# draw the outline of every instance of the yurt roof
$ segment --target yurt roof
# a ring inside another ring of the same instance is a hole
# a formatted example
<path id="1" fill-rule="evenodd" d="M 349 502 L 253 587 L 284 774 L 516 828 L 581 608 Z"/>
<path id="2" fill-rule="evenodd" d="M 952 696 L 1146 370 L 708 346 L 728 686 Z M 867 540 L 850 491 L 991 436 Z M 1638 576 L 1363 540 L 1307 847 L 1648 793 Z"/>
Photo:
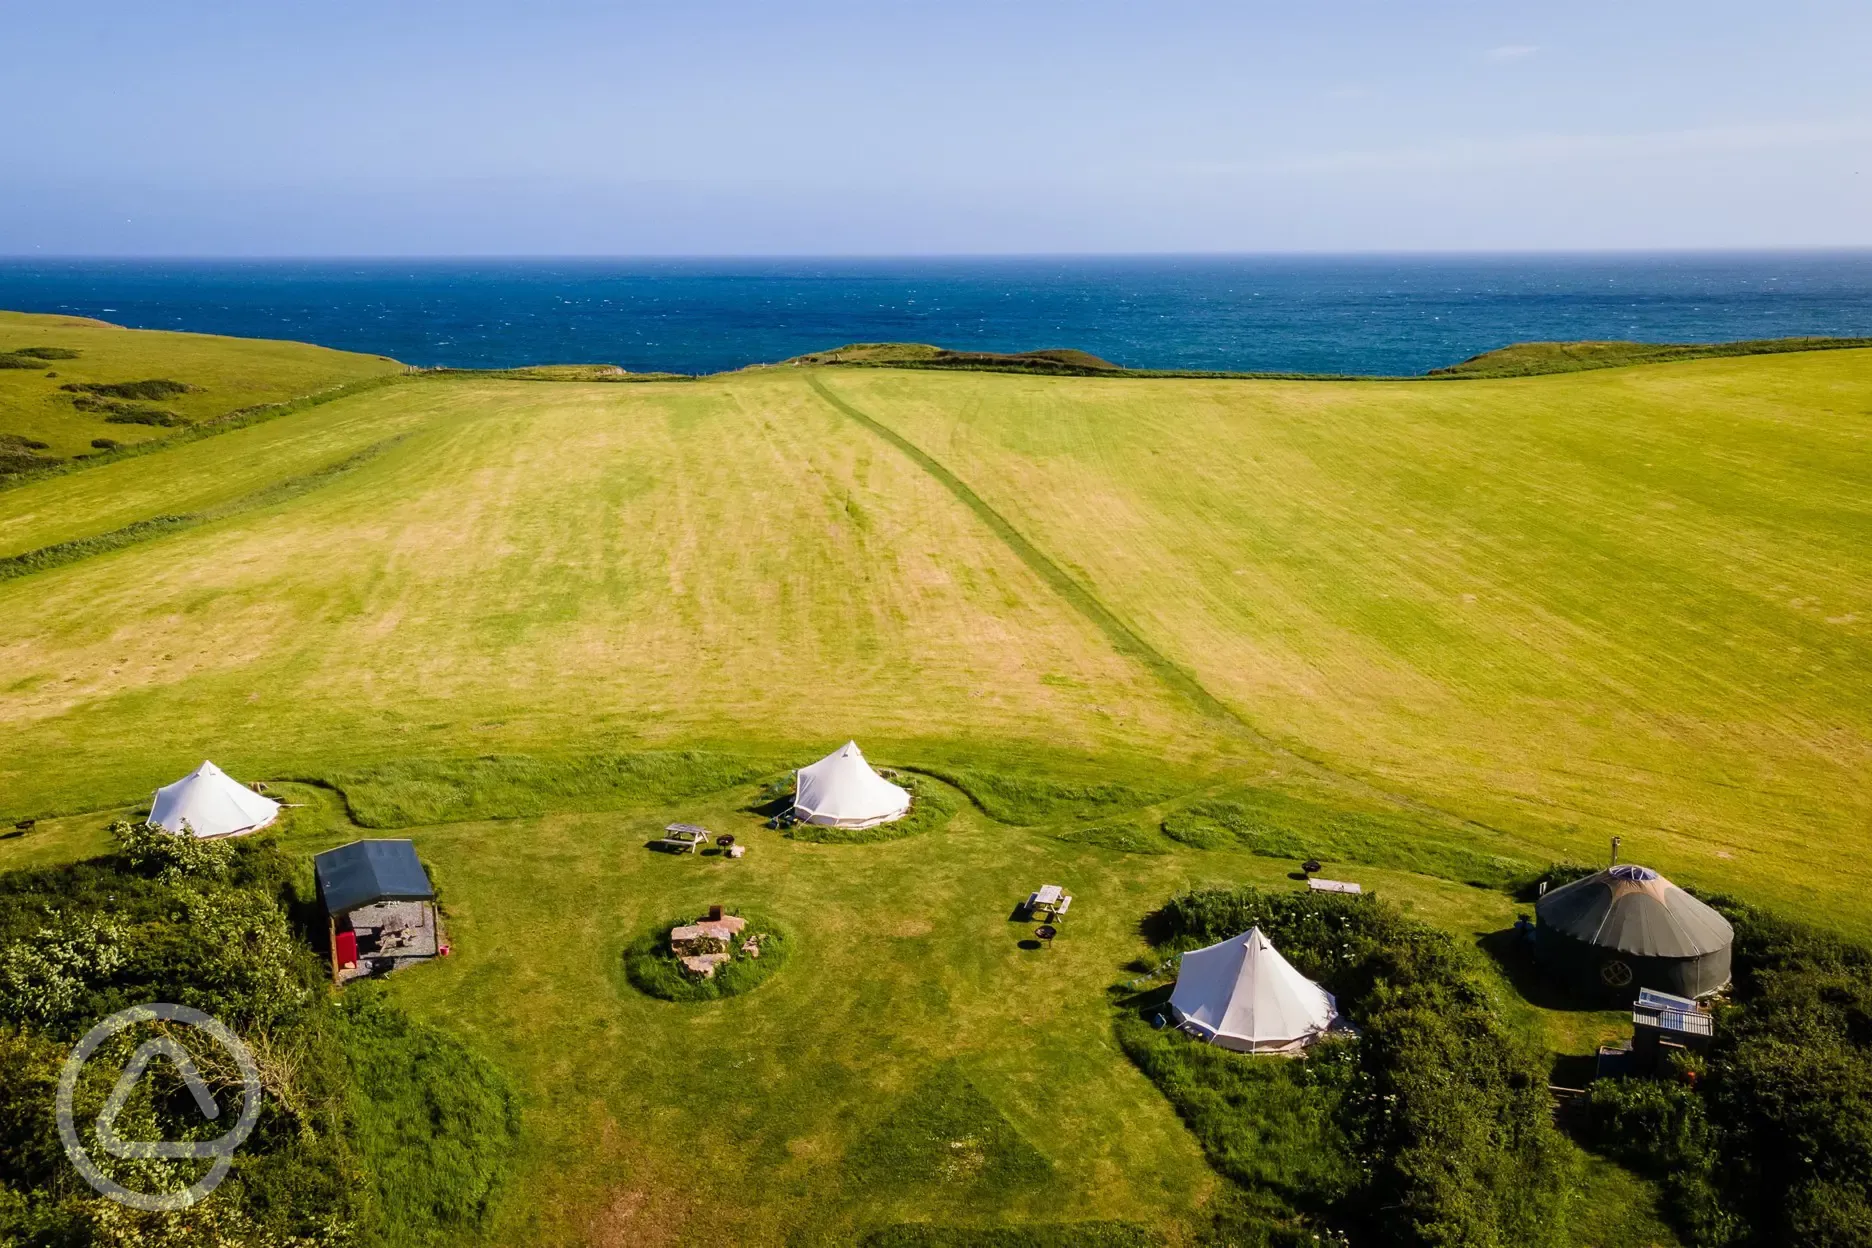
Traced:
<path id="1" fill-rule="evenodd" d="M 1655 871 L 1635 864 L 1621 864 L 1550 891 L 1536 905 L 1539 922 L 1557 931 L 1594 945 L 1634 955 L 1676 958 L 1696 957 L 1728 947 L 1733 939 L 1733 928 L 1723 916 Z"/>
<path id="2" fill-rule="evenodd" d="M 244 787 L 210 761 L 204 761 L 200 767 L 183 778 L 154 792 L 149 821 L 177 834 L 187 830 L 197 837 L 214 837 L 252 830 L 272 822 L 278 816 L 279 804 Z"/>

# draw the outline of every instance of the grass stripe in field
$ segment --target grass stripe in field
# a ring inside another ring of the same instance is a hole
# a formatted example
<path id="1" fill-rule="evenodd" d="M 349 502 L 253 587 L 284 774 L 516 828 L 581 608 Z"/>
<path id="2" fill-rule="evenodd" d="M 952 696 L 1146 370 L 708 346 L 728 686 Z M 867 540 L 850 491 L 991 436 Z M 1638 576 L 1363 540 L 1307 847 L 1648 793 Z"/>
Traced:
<path id="1" fill-rule="evenodd" d="M 1004 517 L 936 459 L 899 434 L 839 397 L 813 372 L 806 378 L 816 393 L 836 409 L 900 449 L 974 513 L 1034 572 L 1094 624 L 1120 652 L 1142 663 L 1170 687 L 1190 701 L 1207 716 L 1227 721 L 1260 739 L 1260 734 L 1205 688 L 1194 677 L 1149 644 L 1093 594 L 1031 542 Z"/>
<path id="2" fill-rule="evenodd" d="M 1086 587 L 1026 538 L 1012 523 L 939 461 L 906 438 L 832 392 L 815 372 L 806 375 L 814 391 L 833 407 L 897 447 L 944 486 L 985 523 L 1025 563 L 1098 628 L 1120 652 L 1137 660 L 1208 717 L 1223 722 L 1261 749 L 1292 762 L 1316 778 L 1346 790 L 1474 830 L 1499 833 L 1501 829 L 1471 817 L 1392 790 L 1335 767 L 1301 750 L 1266 735 L 1235 710 L 1212 694 L 1197 678 L 1151 645 Z"/>
<path id="3" fill-rule="evenodd" d="M 0 582 L 67 565 L 98 555 L 300 496 L 318 488 L 373 459 L 408 436 L 400 433 L 313 472 L 282 480 L 215 507 L 192 513 L 156 516 L 102 534 L 51 545 L 0 560 Z"/>

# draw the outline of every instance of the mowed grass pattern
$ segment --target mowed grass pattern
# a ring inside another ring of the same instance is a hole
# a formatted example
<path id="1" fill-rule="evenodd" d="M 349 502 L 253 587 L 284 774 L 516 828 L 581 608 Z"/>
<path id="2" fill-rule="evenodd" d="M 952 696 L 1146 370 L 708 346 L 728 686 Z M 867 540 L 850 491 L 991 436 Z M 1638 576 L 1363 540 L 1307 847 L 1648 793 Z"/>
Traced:
<path id="1" fill-rule="evenodd" d="M 1847 351 L 1665 365 L 1553 377 L 1458 383 L 1137 382 L 852 371 L 826 375 L 832 389 L 942 462 L 1157 647 L 1260 730 L 1335 768 L 1510 830 L 1554 853 L 1597 859 L 1615 832 L 1633 856 L 1712 887 L 1743 887 L 1794 907 L 1821 889 L 1845 923 L 1863 931 L 1872 818 L 1872 498 L 1872 352 Z"/>
<path id="2" fill-rule="evenodd" d="M 1011 742 L 1087 753 L 1165 747 L 1188 759 L 1215 751 L 1185 702 L 1138 662 L 1112 651 L 1101 635 L 911 461 L 814 397 L 797 376 L 768 374 L 697 383 L 627 387 L 428 380 L 326 405 L 322 422 L 360 442 L 407 434 L 382 454 L 305 497 L 0 585 L 0 722 L 10 742 L 0 761 L 4 806 L 24 812 L 132 797 L 204 756 L 277 775 L 405 756 L 709 741 L 833 745 L 853 734 L 880 742 Z M 212 439 L 177 455 L 268 456 L 277 448 Z M 82 490 L 82 473 L 43 488 Z"/>

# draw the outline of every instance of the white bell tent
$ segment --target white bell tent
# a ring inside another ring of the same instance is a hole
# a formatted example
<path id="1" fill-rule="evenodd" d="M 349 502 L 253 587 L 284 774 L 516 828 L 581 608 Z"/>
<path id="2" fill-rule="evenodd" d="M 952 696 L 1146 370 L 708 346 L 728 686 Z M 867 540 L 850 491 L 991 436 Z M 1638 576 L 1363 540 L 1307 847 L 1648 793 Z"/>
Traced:
<path id="1" fill-rule="evenodd" d="M 1184 954 L 1171 1000 L 1171 1014 L 1184 1031 L 1208 1042 L 1241 1052 L 1292 1052 L 1306 1046 L 1331 1027 L 1338 1016 L 1334 997 L 1293 968 L 1257 927 L 1224 942 Z"/>
<path id="2" fill-rule="evenodd" d="M 908 812 L 912 798 L 907 790 L 884 779 L 869 766 L 854 741 L 797 773 L 794 815 L 800 822 L 844 828 L 865 828 L 900 818 Z"/>
<path id="3" fill-rule="evenodd" d="M 155 791 L 149 821 L 173 833 L 189 833 L 198 838 L 220 837 L 254 831 L 275 821 L 280 805 L 237 783 L 210 761 L 205 761 L 194 773 Z"/>

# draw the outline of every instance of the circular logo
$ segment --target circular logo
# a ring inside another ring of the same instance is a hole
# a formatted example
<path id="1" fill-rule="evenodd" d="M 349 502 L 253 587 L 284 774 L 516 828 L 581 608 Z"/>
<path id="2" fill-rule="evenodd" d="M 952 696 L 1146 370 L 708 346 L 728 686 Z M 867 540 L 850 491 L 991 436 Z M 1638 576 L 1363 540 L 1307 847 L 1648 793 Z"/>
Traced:
<path id="1" fill-rule="evenodd" d="M 260 1110 L 262 1089 L 258 1068 L 249 1050 L 223 1023 L 200 1011 L 176 1004 L 150 1003 L 122 1010 L 101 1021 L 75 1047 L 63 1067 L 56 1092 L 55 1113 L 60 1138 L 71 1161 L 95 1191 L 112 1200 L 140 1210 L 162 1212 L 188 1208 L 207 1196 L 229 1173 L 234 1152 L 253 1130 Z M 231 1056 L 241 1072 L 244 1099 L 238 1119 L 227 1133 L 212 1141 L 165 1142 L 125 1141 L 115 1131 L 116 1120 L 147 1067 L 158 1055 L 172 1062 L 205 1118 L 213 1122 L 222 1112 L 187 1050 L 168 1035 L 152 1039 L 137 1047 L 95 1122 L 96 1145 L 111 1157 L 141 1159 L 214 1159 L 207 1173 L 184 1190 L 153 1195 L 130 1190 L 101 1172 L 81 1142 L 74 1121 L 73 1101 L 77 1080 L 86 1062 L 106 1040 L 137 1024 L 161 1020 L 184 1024 L 207 1034 Z"/>
<path id="2" fill-rule="evenodd" d="M 1634 971 L 1624 960 L 1612 959 L 1604 963 L 1599 971 L 1605 985 L 1615 988 L 1623 988 L 1629 986 L 1634 980 Z"/>

